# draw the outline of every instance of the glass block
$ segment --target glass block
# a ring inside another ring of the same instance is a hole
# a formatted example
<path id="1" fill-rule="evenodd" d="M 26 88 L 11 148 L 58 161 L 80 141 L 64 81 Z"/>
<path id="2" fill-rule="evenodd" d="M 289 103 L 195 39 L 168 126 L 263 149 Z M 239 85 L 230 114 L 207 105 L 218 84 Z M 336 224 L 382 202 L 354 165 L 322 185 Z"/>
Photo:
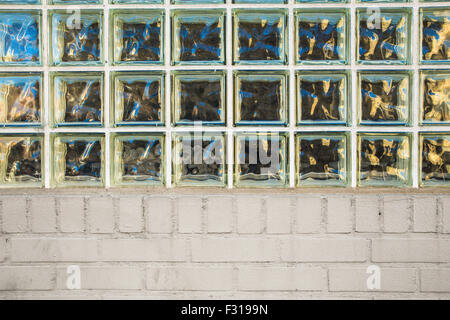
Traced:
<path id="1" fill-rule="evenodd" d="M 408 125 L 410 122 L 410 90 L 411 76 L 409 72 L 399 71 L 392 72 L 388 71 L 374 72 L 375 71 L 358 72 L 358 116 L 359 124 L 366 125 Z"/>
<path id="2" fill-rule="evenodd" d="M 346 3 L 349 1 L 347 0 L 295 0 L 296 3 Z"/>
<path id="3" fill-rule="evenodd" d="M 161 72 L 113 72 L 111 80 L 112 91 L 111 116 L 112 123 L 117 126 L 162 125 L 164 124 L 164 74 Z"/>
<path id="4" fill-rule="evenodd" d="M 421 46 L 420 59 L 422 64 L 429 64 L 450 63 L 450 8 L 420 8 L 421 32 L 420 31 L 421 39 Z"/>
<path id="5" fill-rule="evenodd" d="M 395 2 L 410 2 L 410 0 L 357 0 L 357 2 L 364 3 L 378 3 Z"/>
<path id="6" fill-rule="evenodd" d="M 101 0 L 47 0 L 49 4 L 61 5 L 68 4 L 66 5 L 79 4 L 100 4 L 104 2 Z"/>
<path id="7" fill-rule="evenodd" d="M 39 0 L 1 0 L 0 3 L 3 4 L 39 4 L 42 2 Z"/>
<path id="8" fill-rule="evenodd" d="M 59 134 L 53 135 L 53 152 L 52 156 L 53 162 L 53 185 L 58 186 L 104 186 L 104 136 L 100 134 L 89 134 Z"/>
<path id="9" fill-rule="evenodd" d="M 11 65 L 41 65 L 41 10 L 26 11 L 24 10 L 19 11 L 15 10 L 0 10 L 0 66 Z"/>
<path id="10" fill-rule="evenodd" d="M 224 125 L 226 117 L 225 106 L 225 73 L 221 71 L 211 71 L 203 72 L 188 71 L 184 72 L 177 72 L 172 75 L 173 85 L 173 124 L 178 125 L 191 125 L 199 123 L 203 125 Z"/>
<path id="11" fill-rule="evenodd" d="M 171 3 L 176 4 L 221 4 L 225 2 L 225 0 L 171 0 Z"/>
<path id="12" fill-rule="evenodd" d="M 421 100 L 420 104 L 421 108 L 420 117 L 420 123 L 427 125 L 450 125 L 450 70 L 422 70 L 420 73 L 420 92 Z"/>
<path id="13" fill-rule="evenodd" d="M 347 10 L 326 10 L 322 9 L 318 10 L 313 10 L 304 9 L 296 11 L 296 62 L 302 64 L 347 64 L 347 52 L 348 42 L 347 38 L 348 30 L 347 24 L 348 18 Z"/>
<path id="14" fill-rule="evenodd" d="M 359 26 L 357 34 L 357 62 L 361 64 L 409 64 L 410 58 L 410 10 L 407 8 L 401 9 L 373 8 L 357 9 L 357 23 Z M 379 20 L 377 18 L 379 13 Z"/>
<path id="15" fill-rule="evenodd" d="M 297 123 L 303 125 L 303 124 L 320 125 L 328 125 L 335 124 L 343 125 L 347 124 L 349 104 L 348 97 L 349 76 L 347 72 L 335 71 L 324 71 L 304 72 L 302 71 L 297 73 L 297 103 L 298 107 L 297 114 Z"/>
<path id="16" fill-rule="evenodd" d="M 410 168 L 411 164 L 410 157 L 410 134 L 406 133 L 360 133 L 358 136 L 358 186 L 409 186 L 411 181 L 410 176 Z"/>
<path id="17" fill-rule="evenodd" d="M 450 132 L 442 133 L 436 132 L 434 133 L 420 133 L 420 162 L 419 177 L 421 186 L 443 186 L 450 187 Z"/>
<path id="18" fill-rule="evenodd" d="M 43 165 L 43 135 L 0 135 L 0 187 L 39 187 L 43 186 L 43 174 L 44 170 Z"/>
<path id="19" fill-rule="evenodd" d="M 164 0 L 110 0 L 110 3 L 115 4 L 160 4 L 164 3 Z"/>
<path id="20" fill-rule="evenodd" d="M 235 137 L 235 179 L 234 184 L 239 187 L 284 187 L 288 186 L 289 175 L 288 172 L 288 135 L 284 133 L 237 133 Z"/>
<path id="21" fill-rule="evenodd" d="M 112 10 L 112 26 L 113 31 L 112 50 L 113 52 L 112 57 L 114 64 L 163 64 L 163 44 L 164 34 L 163 30 L 164 22 L 164 12 L 160 10 L 141 10 L 137 11 L 133 10 Z"/>
<path id="22" fill-rule="evenodd" d="M 347 186 L 350 175 L 349 171 L 350 167 L 349 160 L 351 156 L 349 144 L 349 138 L 347 133 L 298 133 L 296 136 L 296 170 L 297 185 L 302 186 Z"/>
<path id="23" fill-rule="evenodd" d="M 244 3 L 244 4 L 249 3 L 268 4 L 274 4 L 278 3 L 283 4 L 287 3 L 287 0 L 233 0 L 233 3 L 241 4 Z"/>
<path id="24" fill-rule="evenodd" d="M 42 73 L 0 73 L 0 126 L 39 126 L 41 123 L 41 103 Z"/>
<path id="25" fill-rule="evenodd" d="M 51 100 L 52 104 L 51 121 L 55 126 L 101 126 L 103 123 L 103 74 L 100 72 L 57 72 L 51 74 Z"/>
<path id="26" fill-rule="evenodd" d="M 164 181 L 164 134 L 141 134 L 133 133 L 131 134 L 114 134 L 112 138 L 111 170 L 113 184 L 120 186 L 153 185 L 163 185 Z"/>
<path id="27" fill-rule="evenodd" d="M 177 10 L 173 12 L 172 27 L 173 32 L 172 37 L 173 42 L 172 59 L 172 63 L 177 64 L 224 64 L 225 60 L 225 37 L 224 33 L 225 19 L 225 11 L 221 10 L 209 10 L 205 11 L 199 10 Z"/>
<path id="28" fill-rule="evenodd" d="M 285 64 L 287 60 L 287 40 L 286 31 L 287 19 L 285 10 L 278 10 L 273 9 L 269 10 L 260 10 L 256 11 L 250 10 L 233 10 L 233 29 L 234 34 L 233 47 L 233 56 L 234 63 L 241 64 Z"/>
<path id="29" fill-rule="evenodd" d="M 102 29 L 103 11 L 97 10 L 80 10 L 78 15 L 70 10 L 66 11 L 57 11 L 50 11 L 49 17 L 50 31 L 51 29 L 50 43 L 51 61 L 53 65 L 98 65 L 103 63 L 103 52 Z"/>
<path id="30" fill-rule="evenodd" d="M 225 162 L 226 156 L 225 150 L 226 142 L 224 133 L 206 133 L 196 132 L 194 133 L 180 133 L 174 134 L 173 149 L 173 184 L 177 186 L 219 186 L 224 187 L 227 181 L 226 179 L 227 175 Z"/>

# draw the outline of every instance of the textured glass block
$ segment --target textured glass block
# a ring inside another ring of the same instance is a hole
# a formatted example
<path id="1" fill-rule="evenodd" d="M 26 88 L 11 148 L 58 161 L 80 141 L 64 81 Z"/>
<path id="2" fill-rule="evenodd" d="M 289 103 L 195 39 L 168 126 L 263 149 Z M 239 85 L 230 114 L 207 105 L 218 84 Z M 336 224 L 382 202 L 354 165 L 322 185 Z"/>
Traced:
<path id="1" fill-rule="evenodd" d="M 1 0 L 0 3 L 1 4 L 39 4 L 42 2 L 39 0 Z"/>
<path id="2" fill-rule="evenodd" d="M 98 65 L 103 63 L 103 52 L 102 29 L 103 11 L 95 10 L 79 10 L 80 15 L 74 14 L 71 10 L 65 11 L 50 11 L 50 16 L 49 21 L 51 33 L 50 38 L 50 44 L 51 60 L 53 65 Z"/>
<path id="3" fill-rule="evenodd" d="M 197 10 L 193 11 L 189 10 L 177 10 L 173 12 L 172 25 L 173 32 L 172 37 L 173 42 L 172 55 L 172 62 L 175 64 L 224 64 L 225 60 L 225 37 L 224 33 L 225 19 L 225 11 L 221 10 L 209 10 L 205 11 Z"/>
<path id="4" fill-rule="evenodd" d="M 358 119 L 360 124 L 369 125 L 408 125 L 410 117 L 410 93 L 409 89 L 411 81 L 411 76 L 409 72 L 400 71 L 390 72 L 386 71 L 378 72 L 369 71 L 358 73 L 358 84 L 359 88 L 358 103 Z"/>
<path id="5" fill-rule="evenodd" d="M 348 43 L 347 39 L 348 29 L 347 25 L 348 15 L 347 10 L 333 10 L 315 9 L 313 10 L 303 9 L 296 12 L 296 62 L 302 64 L 347 64 L 347 51 Z"/>
<path id="6" fill-rule="evenodd" d="M 366 3 L 378 3 L 395 2 L 410 2 L 410 0 L 357 0 L 357 2 Z"/>
<path id="7" fill-rule="evenodd" d="M 66 5 L 79 4 L 100 4 L 104 2 L 101 0 L 47 0 L 49 4 L 61 5 L 68 4 Z"/>
<path id="8" fill-rule="evenodd" d="M 225 2 L 225 0 L 171 0 L 171 3 L 176 4 L 212 4 L 221 4 Z"/>
<path id="9" fill-rule="evenodd" d="M 289 175 L 288 172 L 288 135 L 283 133 L 238 133 L 235 137 L 235 179 L 234 184 L 239 187 L 284 187 L 288 186 Z"/>
<path id="10" fill-rule="evenodd" d="M 358 135 L 358 172 L 357 177 L 359 186 L 409 186 L 411 181 L 410 177 L 411 173 L 410 166 L 410 134 L 406 133 L 362 133 Z"/>
<path id="11" fill-rule="evenodd" d="M 347 88 L 349 83 L 347 72 L 333 71 L 316 71 L 306 72 L 302 71 L 297 73 L 297 124 L 304 124 L 321 125 L 338 124 L 343 125 L 347 123 L 348 113 L 348 97 L 349 93 Z"/>
<path id="12" fill-rule="evenodd" d="M 41 64 L 41 11 L 37 10 L 30 11 L 0 10 L 0 65 L 37 65 Z"/>
<path id="13" fill-rule="evenodd" d="M 296 137 L 296 170 L 297 185 L 302 186 L 346 186 L 349 180 L 350 175 L 349 168 L 350 151 L 348 134 L 344 133 L 299 133 Z"/>
<path id="14" fill-rule="evenodd" d="M 163 64 L 163 42 L 164 34 L 163 30 L 164 22 L 164 13 L 160 10 L 141 10 L 137 11 L 133 10 L 113 10 L 112 13 L 113 42 L 112 40 L 113 60 L 114 64 Z"/>
<path id="15" fill-rule="evenodd" d="M 226 117 L 225 108 L 225 73 L 220 71 L 211 71 L 203 72 L 188 71 L 184 72 L 178 72 L 173 74 L 173 123 L 176 125 L 192 125 L 196 122 L 201 122 L 202 125 L 224 125 Z"/>
<path id="16" fill-rule="evenodd" d="M 51 121 L 56 126 L 101 126 L 103 123 L 103 74 L 99 72 L 66 72 L 51 73 L 52 94 L 51 99 L 52 106 Z"/>
<path id="17" fill-rule="evenodd" d="M 225 186 L 227 181 L 226 168 L 225 162 L 226 156 L 225 150 L 226 142 L 224 133 L 205 133 L 197 132 L 195 133 L 180 133 L 174 134 L 173 149 L 173 174 L 172 179 L 174 185 L 179 186 Z"/>
<path id="18" fill-rule="evenodd" d="M 111 0 L 109 1 L 113 4 L 160 4 L 164 3 L 164 0 Z"/>
<path id="19" fill-rule="evenodd" d="M 450 186 L 450 133 L 420 133 L 420 168 L 419 177 L 421 186 Z"/>
<path id="20" fill-rule="evenodd" d="M 53 151 L 52 155 L 53 165 L 53 184 L 57 186 L 103 186 L 104 182 L 104 136 L 99 134 L 58 134 L 53 136 Z"/>
<path id="21" fill-rule="evenodd" d="M 287 125 L 288 121 L 287 102 L 287 73 L 280 71 L 274 72 L 266 71 L 262 72 L 254 71 L 244 72 L 246 71 L 239 71 L 234 74 L 235 80 L 234 95 L 235 93 L 235 125 Z"/>
<path id="22" fill-rule="evenodd" d="M 241 4 L 242 3 L 249 3 L 268 4 L 273 4 L 278 3 L 282 4 L 287 3 L 287 0 L 233 0 L 233 3 Z"/>
<path id="23" fill-rule="evenodd" d="M 113 123 L 118 126 L 137 125 L 163 125 L 164 119 L 164 75 L 160 72 L 113 72 L 111 84 L 112 86 L 112 108 L 110 117 Z"/>
<path id="24" fill-rule="evenodd" d="M 111 163 L 112 180 L 114 185 L 124 186 L 147 185 L 162 185 L 164 182 L 164 134 L 141 134 L 133 133 L 131 134 L 116 134 L 112 136 L 113 145 L 111 149 L 113 153 L 111 155 L 112 162 Z"/>
<path id="25" fill-rule="evenodd" d="M 406 8 L 404 9 L 389 9 L 383 8 L 378 11 L 378 8 L 362 8 L 357 10 L 357 24 L 359 27 L 357 30 L 357 62 L 363 64 L 408 64 L 410 59 L 410 10 Z M 379 20 L 377 18 L 379 13 Z"/>
<path id="26" fill-rule="evenodd" d="M 446 125 L 450 124 L 450 70 L 423 70 L 420 74 L 420 94 L 421 98 L 420 105 L 421 106 L 420 119 L 421 124 L 425 124 Z"/>
<path id="27" fill-rule="evenodd" d="M 0 187 L 5 186 L 5 187 L 20 186 L 24 187 L 39 186 L 43 186 L 43 135 L 37 135 L 27 136 L 23 135 L 0 135 Z"/>
<path id="28" fill-rule="evenodd" d="M 420 55 L 421 63 L 435 64 L 442 63 L 450 63 L 450 8 L 420 8 L 421 26 L 421 50 Z"/>
<path id="29" fill-rule="evenodd" d="M 295 0 L 296 3 L 344 3 L 348 2 L 348 0 Z"/>
<path id="30" fill-rule="evenodd" d="M 235 10 L 233 13 L 233 38 L 233 55 L 234 63 L 243 64 L 282 64 L 286 63 L 287 48 L 286 29 L 286 10 L 260 10 L 256 11 L 246 10 Z"/>
<path id="31" fill-rule="evenodd" d="M 0 73 L 0 126 L 39 126 L 41 123 L 41 99 L 42 77 L 42 73 Z"/>

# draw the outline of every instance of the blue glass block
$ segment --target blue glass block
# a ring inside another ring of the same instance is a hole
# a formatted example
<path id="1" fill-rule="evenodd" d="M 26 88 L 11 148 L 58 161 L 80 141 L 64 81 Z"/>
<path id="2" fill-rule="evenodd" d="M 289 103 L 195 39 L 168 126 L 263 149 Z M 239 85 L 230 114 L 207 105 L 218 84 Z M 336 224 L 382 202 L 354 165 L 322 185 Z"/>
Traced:
<path id="1" fill-rule="evenodd" d="M 349 76 L 347 72 L 337 71 L 312 71 L 308 72 L 300 71 L 297 75 L 297 125 L 343 125 L 347 124 L 349 111 L 346 110 L 349 109 L 349 92 L 348 88 L 349 84 Z"/>
<path id="2" fill-rule="evenodd" d="M 36 10 L 30 11 L 20 11 L 16 10 L 12 11 L 4 10 L 0 10 L 0 65 L 41 65 L 41 11 Z"/>
<path id="3" fill-rule="evenodd" d="M 233 61 L 237 64 L 285 64 L 287 60 L 287 38 L 286 33 L 287 19 L 285 10 L 270 10 L 233 10 Z"/>
<path id="4" fill-rule="evenodd" d="M 421 38 L 421 45 L 420 60 L 422 64 L 431 64 L 450 63 L 450 8 L 420 8 L 421 32 L 420 31 Z"/>
<path id="5" fill-rule="evenodd" d="M 50 4 L 61 5 L 68 4 L 66 5 L 79 4 L 100 4 L 104 2 L 101 0 L 48 0 L 49 5 Z"/>
<path id="6" fill-rule="evenodd" d="M 348 30 L 348 14 L 347 10 L 301 9 L 296 12 L 296 61 L 300 64 L 347 64 L 347 47 L 349 47 L 347 38 Z"/>
<path id="7" fill-rule="evenodd" d="M 357 12 L 357 47 L 356 57 L 359 64 L 410 64 L 410 44 L 411 46 L 410 21 L 411 11 L 409 8 L 397 9 L 359 8 Z M 377 18 L 379 13 L 379 19 Z"/>
<path id="8" fill-rule="evenodd" d="M 364 71 L 358 73 L 358 118 L 359 124 L 366 125 L 410 125 L 411 104 L 410 92 L 411 76 L 410 72 L 397 70 L 395 73 L 388 71 Z"/>
<path id="9" fill-rule="evenodd" d="M 186 10 L 177 10 L 173 12 L 173 28 L 172 41 L 173 39 L 172 63 L 177 64 L 224 64 L 225 60 L 225 38 L 224 34 L 225 16 L 225 11 L 221 10 L 196 11 Z"/>
<path id="10" fill-rule="evenodd" d="M 0 126 L 37 126 L 41 125 L 41 102 L 42 96 L 41 92 L 42 84 L 42 73 L 0 73 Z"/>
<path id="11" fill-rule="evenodd" d="M 250 3 L 265 4 L 274 4 L 278 3 L 283 4 L 287 3 L 287 0 L 233 0 L 233 3 L 241 4 L 245 4 L 247 3 L 252 4 Z"/>
<path id="12" fill-rule="evenodd" d="M 419 177 L 421 186 L 435 186 L 450 187 L 450 132 L 435 132 L 433 133 L 420 133 L 420 148 L 419 152 L 420 158 L 420 162 Z"/>
<path id="13" fill-rule="evenodd" d="M 171 0 L 171 3 L 176 4 L 220 4 L 225 3 L 225 0 Z"/>
<path id="14" fill-rule="evenodd" d="M 288 135 L 283 133 L 237 133 L 235 137 L 235 166 L 234 173 L 235 177 L 234 184 L 238 187 L 287 187 L 289 178 L 288 169 Z"/>
<path id="15" fill-rule="evenodd" d="M 137 11 L 131 10 L 112 10 L 112 25 L 113 31 L 112 52 L 112 56 L 114 64 L 163 64 L 163 44 L 164 34 L 163 30 L 164 24 L 164 13 L 160 10 L 141 10 Z"/>
<path id="16" fill-rule="evenodd" d="M 112 74 L 111 82 L 112 88 L 112 96 L 111 123 L 117 126 L 164 125 L 164 75 L 160 72 L 117 72 Z"/>
<path id="17" fill-rule="evenodd" d="M 429 125 L 450 125 L 450 70 L 420 70 L 420 116 L 419 120 L 420 124 Z"/>
<path id="18" fill-rule="evenodd" d="M 39 4 L 42 2 L 39 0 L 1 0 L 0 3 L 1 4 Z"/>
<path id="19" fill-rule="evenodd" d="M 350 2 L 347 0 L 295 0 L 296 3 L 345 3 Z"/>
<path id="20" fill-rule="evenodd" d="M 226 186 L 227 178 L 225 160 L 226 159 L 225 146 L 225 133 L 205 133 L 199 132 L 197 133 L 180 133 L 174 134 L 173 149 L 173 162 L 172 167 L 173 172 L 172 181 L 175 186 L 217 186 L 222 187 Z"/>
<path id="21" fill-rule="evenodd" d="M 110 3 L 115 4 L 160 4 L 164 3 L 164 0 L 110 0 Z"/>
<path id="22" fill-rule="evenodd" d="M 57 11 L 50 11 L 49 17 L 49 21 L 51 33 L 50 45 L 51 61 L 53 65 L 101 65 L 103 62 L 103 45 L 102 37 L 103 11 L 97 10 L 80 10 L 78 15 L 76 11 L 71 12 L 55 10 Z"/>

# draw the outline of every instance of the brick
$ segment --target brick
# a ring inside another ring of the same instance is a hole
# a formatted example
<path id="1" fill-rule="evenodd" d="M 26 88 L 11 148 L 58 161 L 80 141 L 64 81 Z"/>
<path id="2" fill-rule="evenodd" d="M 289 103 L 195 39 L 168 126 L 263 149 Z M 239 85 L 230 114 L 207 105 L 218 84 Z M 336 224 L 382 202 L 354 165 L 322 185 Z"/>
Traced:
<path id="1" fill-rule="evenodd" d="M 63 197 L 58 199 L 59 207 L 59 212 L 60 228 L 61 232 L 69 233 L 70 232 L 85 232 L 85 222 L 84 197 Z"/>
<path id="2" fill-rule="evenodd" d="M 414 209 L 413 218 L 414 224 L 413 228 L 414 232 L 436 232 L 437 226 L 437 205 L 436 198 L 432 197 L 419 197 L 414 199 Z"/>
<path id="3" fill-rule="evenodd" d="M 239 290 L 248 291 L 316 291 L 323 290 L 326 286 L 326 270 L 319 267 L 244 267 L 240 267 L 238 273 L 238 286 Z"/>
<path id="4" fill-rule="evenodd" d="M 6 253 L 6 240 L 4 239 L 0 239 L 0 261 L 1 263 L 4 259 L 5 261 Z"/>
<path id="5" fill-rule="evenodd" d="M 208 197 L 207 208 L 207 229 L 209 233 L 228 233 L 232 231 L 233 217 L 233 198 L 231 197 L 212 196 Z"/>
<path id="6" fill-rule="evenodd" d="M 31 217 L 31 228 L 33 232 L 40 233 L 50 233 L 56 231 L 56 203 L 54 197 L 35 197 L 31 199 L 30 211 Z"/>
<path id="7" fill-rule="evenodd" d="M 97 233 L 101 234 L 106 233 L 113 233 L 114 229 L 114 208 L 113 199 L 110 197 L 93 197 L 89 198 L 88 207 L 88 217 L 89 231 L 92 233 Z"/>
<path id="8" fill-rule="evenodd" d="M 194 290 L 213 291 L 232 290 L 232 267 L 153 267 L 147 269 L 147 290 Z"/>
<path id="9" fill-rule="evenodd" d="M 276 234 L 291 233 L 292 217 L 292 210 L 290 202 L 292 198 L 288 197 L 271 197 L 266 199 L 267 215 L 267 233 Z"/>
<path id="10" fill-rule="evenodd" d="M 145 206 L 148 214 L 147 225 L 147 230 L 152 233 L 172 233 L 173 229 L 172 200 L 168 197 L 149 197 L 145 199 Z"/>
<path id="11" fill-rule="evenodd" d="M 450 262 L 450 240 L 439 239 L 372 239 L 372 259 L 376 262 Z"/>
<path id="12" fill-rule="evenodd" d="M 298 233 L 316 233 L 320 231 L 322 220 L 322 201 L 320 197 L 310 196 L 312 197 L 301 197 L 297 198 L 296 213 L 296 228 Z"/>
<path id="13" fill-rule="evenodd" d="M 6 290 L 10 291 L 19 290 L 52 290 L 54 286 L 54 269 L 49 267 L 29 267 L 15 266 L 13 267 L 0 267 L 0 290 Z"/>
<path id="14" fill-rule="evenodd" d="M 353 221 L 354 209 L 351 202 L 351 198 L 345 197 L 339 196 L 341 197 L 327 197 L 327 232 L 332 233 L 348 233 L 352 231 L 353 227 Z"/>
<path id="15" fill-rule="evenodd" d="M 22 233 L 28 231 L 28 226 L 26 204 L 26 197 L 2 197 L 0 199 L 2 203 L 3 225 L 3 231 L 7 233 Z"/>
<path id="16" fill-rule="evenodd" d="M 401 196 L 385 196 L 383 200 L 384 200 L 384 232 L 401 233 L 407 232 L 409 228 L 410 210 L 409 201 L 407 197 Z"/>
<path id="17" fill-rule="evenodd" d="M 141 197 L 122 197 L 118 199 L 119 205 L 119 228 L 120 232 L 127 232 L 131 233 L 136 232 L 142 232 L 143 228 L 144 214 L 143 212 L 142 199 Z"/>
<path id="18" fill-rule="evenodd" d="M 192 260 L 198 262 L 237 262 L 254 261 L 258 262 L 279 260 L 279 252 L 276 240 L 272 239 L 238 238 L 231 238 L 222 239 L 218 238 L 210 239 L 193 239 L 191 243 L 192 249 Z"/>
<path id="19" fill-rule="evenodd" d="M 443 233 L 450 233 L 450 198 L 448 197 L 442 199 L 443 211 Z"/>
<path id="20" fill-rule="evenodd" d="M 186 261 L 186 256 L 187 246 L 185 240 L 175 239 L 169 239 L 156 238 L 152 239 L 110 239 L 100 240 L 101 260 L 104 261 L 166 261 Z"/>
<path id="21" fill-rule="evenodd" d="M 367 280 L 372 276 L 372 272 L 367 273 L 367 268 L 353 267 L 338 267 L 329 269 L 329 287 L 330 291 L 341 291 L 370 292 L 374 291 L 389 292 L 414 292 L 416 289 L 416 271 L 412 268 L 380 268 L 380 289 L 368 289 Z"/>
<path id="22" fill-rule="evenodd" d="M 31 238 L 21 239 L 13 238 L 11 241 L 11 260 L 15 262 L 61 262 L 78 261 L 83 262 L 94 261 L 98 261 L 97 250 L 97 241 L 92 239 L 72 238 L 57 239 L 55 238 Z"/>
<path id="23" fill-rule="evenodd" d="M 321 262 L 359 262 L 366 261 L 367 257 L 367 241 L 363 239 L 333 239 L 335 238 L 319 239 L 294 238 L 292 239 L 286 239 L 282 241 L 281 253 L 283 261 Z"/>
<path id="24" fill-rule="evenodd" d="M 440 269 L 423 269 L 420 271 L 421 281 L 420 280 L 421 286 L 421 292 L 450 292 L 450 268 L 442 268 Z"/>
<path id="25" fill-rule="evenodd" d="M 254 234 L 261 233 L 263 228 L 262 221 L 262 202 L 261 197 L 256 195 L 257 196 L 238 196 L 236 200 L 237 210 L 237 229 L 238 233 L 245 234 Z"/>
<path id="26" fill-rule="evenodd" d="M 356 210 L 356 232 L 380 232 L 380 226 L 379 222 L 380 216 L 379 212 L 378 199 L 377 197 L 357 197 L 355 202 Z"/>
<path id="27" fill-rule="evenodd" d="M 201 197 L 179 197 L 177 200 L 178 226 L 178 232 L 183 233 L 201 233 L 202 231 L 203 202 Z"/>

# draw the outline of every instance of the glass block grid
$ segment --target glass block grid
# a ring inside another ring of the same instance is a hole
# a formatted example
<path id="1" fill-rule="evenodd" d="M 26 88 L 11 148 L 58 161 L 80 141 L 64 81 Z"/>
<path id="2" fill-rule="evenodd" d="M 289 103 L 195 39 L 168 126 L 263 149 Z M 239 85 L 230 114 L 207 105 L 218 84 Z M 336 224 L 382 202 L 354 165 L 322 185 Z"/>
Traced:
<path id="1" fill-rule="evenodd" d="M 446 1 L 318 0 L 0 0 L 0 188 L 25 187 L 220 187 L 224 188 L 387 187 L 449 187 L 450 174 L 450 7 Z"/>

